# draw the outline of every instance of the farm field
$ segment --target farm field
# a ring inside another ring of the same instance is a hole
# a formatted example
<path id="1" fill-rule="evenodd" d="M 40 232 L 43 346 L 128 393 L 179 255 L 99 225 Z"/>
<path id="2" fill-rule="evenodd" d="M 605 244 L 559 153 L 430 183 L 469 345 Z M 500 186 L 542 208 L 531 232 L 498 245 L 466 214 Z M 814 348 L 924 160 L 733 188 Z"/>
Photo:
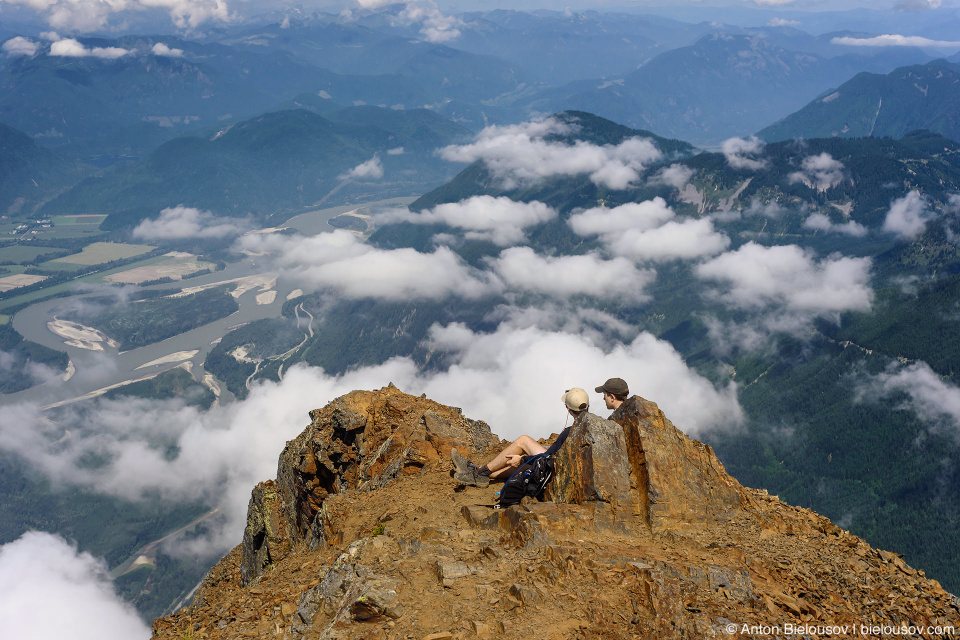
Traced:
<path id="1" fill-rule="evenodd" d="M 29 262 L 44 254 L 61 254 L 68 253 L 64 250 L 59 250 L 55 248 L 15 244 L 0 247 L 0 264 L 7 262 L 18 264 L 25 262 Z"/>
<path id="2" fill-rule="evenodd" d="M 53 296 L 62 295 L 76 287 L 78 283 L 97 284 L 105 283 L 107 278 L 113 274 L 130 269 L 130 265 L 123 266 L 92 274 L 58 284 L 51 285 L 31 292 L 9 298 L 5 300 L 0 300 L 0 313 L 5 309 L 10 309 L 28 303 Z M 148 265 L 162 258 L 154 257 L 134 263 L 138 266 Z M 14 271 L 22 270 L 22 267 L 8 266 L 4 268 Z"/>
<path id="3" fill-rule="evenodd" d="M 16 288 L 30 285 L 45 280 L 49 276 L 22 274 L 17 274 L 0 277 L 0 292 L 8 291 Z"/>
<path id="4" fill-rule="evenodd" d="M 115 260 L 129 258 L 149 252 L 155 248 L 154 246 L 106 242 L 95 242 L 85 247 L 80 253 L 61 257 L 43 264 L 41 267 L 54 269 L 63 267 L 57 265 L 73 265 L 88 266 L 100 264 Z"/>
<path id="5" fill-rule="evenodd" d="M 216 265 L 212 263 L 199 261 L 195 255 L 181 252 L 171 252 L 153 260 L 145 261 L 145 263 L 126 270 L 110 274 L 102 278 L 106 282 L 116 284 L 138 284 L 167 277 L 173 280 L 180 280 L 185 276 L 204 269 L 213 269 Z"/>
<path id="6" fill-rule="evenodd" d="M 47 238 L 60 239 L 74 238 L 86 236 L 94 236 L 101 233 L 99 226 L 107 216 L 100 214 L 84 214 L 82 215 L 60 216 L 53 216 L 51 220 L 53 224 L 52 228 L 43 230 L 43 236 Z"/>
<path id="7" fill-rule="evenodd" d="M 52 221 L 55 226 L 92 226 L 97 227 L 108 217 L 104 214 L 80 214 L 78 215 L 67 215 L 53 216 Z"/>

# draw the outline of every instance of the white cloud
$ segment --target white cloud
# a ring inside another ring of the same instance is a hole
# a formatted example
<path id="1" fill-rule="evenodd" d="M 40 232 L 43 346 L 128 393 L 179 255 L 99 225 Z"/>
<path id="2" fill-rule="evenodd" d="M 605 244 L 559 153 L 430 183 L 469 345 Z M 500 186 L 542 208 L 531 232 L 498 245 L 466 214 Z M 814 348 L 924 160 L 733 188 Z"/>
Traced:
<path id="1" fill-rule="evenodd" d="M 496 293 L 501 287 L 490 275 L 468 266 L 448 247 L 439 247 L 432 253 L 421 253 L 409 248 L 386 250 L 374 248 L 347 231 L 338 230 L 311 237 L 269 235 L 246 236 L 238 242 L 237 248 L 259 254 L 268 253 L 277 267 L 302 283 L 305 288 L 334 290 L 349 298 L 369 297 L 390 300 L 437 299 L 454 296 L 472 299 Z"/>
<path id="2" fill-rule="evenodd" d="M 445 402 L 444 398 L 454 399 L 470 417 L 483 417 L 500 436 L 513 439 L 525 432 L 537 437 L 562 430 L 564 417 L 559 399 L 562 391 L 574 386 L 591 389 L 610 377 L 621 377 L 627 381 L 632 392 L 657 402 L 669 419 L 686 432 L 694 435 L 707 428 L 736 425 L 742 420 L 742 411 L 736 398 L 736 388 L 732 384 L 720 390 L 688 368 L 670 344 L 644 332 L 629 342 L 602 348 L 583 336 L 528 327 L 520 328 L 503 323 L 494 333 L 476 334 L 462 325 L 434 326 L 431 331 L 431 347 L 454 352 L 456 362 L 448 371 L 426 381 L 422 388 L 429 397 Z M 606 413 L 600 398 L 591 392 L 591 411 L 602 415 Z"/>
<path id="3" fill-rule="evenodd" d="M 440 153 L 444 159 L 456 162 L 474 162 L 481 159 L 505 188 L 510 189 L 555 176 L 589 175 L 594 183 L 613 189 L 625 189 L 639 180 L 647 165 L 661 158 L 662 154 L 649 138 L 630 138 L 617 145 L 595 145 L 581 141 L 571 144 L 543 139 L 547 136 L 573 133 L 577 127 L 552 118 L 515 125 L 487 127 L 480 132 L 474 142 L 466 145 L 453 145 L 443 148 Z"/>
<path id="4" fill-rule="evenodd" d="M 723 351 L 732 345 L 753 349 L 760 347 L 771 335 L 782 332 L 800 336 L 809 332 L 816 318 L 838 319 L 840 313 L 846 311 L 865 311 L 870 309 L 874 293 L 869 283 L 871 262 L 870 258 L 852 258 L 835 256 L 819 261 L 815 260 L 813 254 L 794 245 L 766 247 L 750 242 L 735 251 L 723 254 L 696 267 L 695 272 L 699 279 L 723 283 L 722 289 L 705 292 L 706 296 L 734 309 L 747 312 L 747 317 L 737 322 L 725 323 L 709 318 L 707 324 L 717 349 Z"/>
<path id="5" fill-rule="evenodd" d="M 834 159 L 827 151 L 815 156 L 806 156 L 802 162 L 802 171 L 789 174 L 790 183 L 801 182 L 811 188 L 822 191 L 840 184 L 844 176 L 844 164 Z"/>
<path id="6" fill-rule="evenodd" d="M 39 46 L 35 41 L 20 36 L 16 36 L 4 42 L 1 48 L 4 53 L 10 57 L 19 57 L 17 56 L 31 57 L 35 56 L 38 50 Z"/>
<path id="7" fill-rule="evenodd" d="M 553 257 L 537 255 L 530 247 L 516 247 L 504 250 L 496 259 L 489 260 L 491 267 L 510 289 L 539 293 L 565 298 L 571 296 L 583 295 L 601 298 L 621 299 L 632 302 L 638 302 L 649 298 L 643 291 L 656 277 L 655 271 L 638 269 L 632 262 L 623 258 L 604 260 L 595 254 Z"/>
<path id="8" fill-rule="evenodd" d="M 439 223 L 467 230 L 467 238 L 491 240 L 497 246 L 507 246 L 520 243 L 525 240 L 525 229 L 555 219 L 557 214 L 556 210 L 538 201 L 526 203 L 514 201 L 506 197 L 494 197 L 485 195 L 472 197 L 457 203 L 445 203 L 419 213 L 413 213 L 406 209 L 393 209 L 377 216 L 378 221 L 386 223 L 403 221 L 418 224 L 430 224 Z"/>
<path id="9" fill-rule="evenodd" d="M 215 216 L 210 212 L 180 205 L 162 210 L 158 218 L 144 220 L 131 232 L 135 238 L 147 240 L 170 240 L 200 238 L 222 238 L 240 235 L 253 227 L 251 220 Z"/>
<path id="10" fill-rule="evenodd" d="M 763 204 L 758 198 L 754 198 L 751 202 L 749 207 L 742 211 L 742 215 L 749 216 L 757 216 L 761 215 L 773 219 L 777 219 L 788 210 L 781 206 L 777 200 L 772 200 Z M 718 218 L 722 218 L 724 212 L 722 212 Z"/>
<path id="11" fill-rule="evenodd" d="M 852 220 L 839 224 L 833 223 L 827 215 L 820 213 L 813 213 L 804 220 L 803 227 L 828 232 L 845 234 L 855 237 L 861 237 L 866 235 L 868 231 L 866 227 Z"/>
<path id="12" fill-rule="evenodd" d="M 51 27 L 68 31 L 87 32 L 96 30 L 105 26 L 112 16 L 128 11 L 140 11 L 152 9 L 162 9 L 168 12 L 173 23 L 180 29 L 192 29 L 210 20 L 231 21 L 226 0 L 4 0 L 12 4 L 26 5 L 41 14 Z"/>
<path id="13" fill-rule="evenodd" d="M 570 216 L 568 223 L 575 233 L 582 236 L 594 235 L 619 234 L 629 230 L 647 230 L 656 228 L 675 217 L 675 212 L 662 197 L 657 197 L 652 200 L 636 203 L 628 203 L 609 209 L 604 206 L 588 209 Z"/>
<path id="14" fill-rule="evenodd" d="M 885 34 L 867 38 L 847 37 L 836 37 L 831 40 L 833 44 L 853 46 L 880 47 L 900 46 L 909 47 L 960 48 L 960 41 L 946 41 L 934 40 L 919 36 L 907 36 L 896 34 Z"/>
<path id="15" fill-rule="evenodd" d="M 459 38 L 461 34 L 459 27 L 464 25 L 458 17 L 444 15 L 433 0 L 421 0 L 421 3 L 408 2 L 397 17 L 398 21 L 405 24 L 421 23 L 420 36 L 428 42 L 437 43 L 447 42 Z"/>
<path id="16" fill-rule="evenodd" d="M 946 382 L 925 362 L 920 361 L 907 365 L 892 365 L 887 371 L 869 378 L 858 390 L 858 400 L 874 399 L 904 392 L 909 398 L 906 407 L 916 412 L 919 417 L 937 430 L 944 429 L 956 436 L 960 436 L 960 388 Z"/>
<path id="17" fill-rule="evenodd" d="M 735 251 L 726 253 L 698 266 L 695 271 L 700 279 L 726 283 L 730 288 L 719 298 L 731 307 L 743 309 L 759 308 L 773 304 L 794 312 L 826 313 L 853 310 L 869 310 L 874 293 L 869 285 L 870 258 L 833 257 L 817 262 L 812 254 L 795 245 L 767 247 L 750 242 Z"/>
<path id="18" fill-rule="evenodd" d="M 548 301 L 539 302 L 536 307 L 521 307 L 513 305 L 500 305 L 488 314 L 487 320 L 517 329 L 536 328 L 544 331 L 574 334 L 604 349 L 611 349 L 618 344 L 631 342 L 640 332 L 636 327 L 602 310 L 587 306 L 576 305 L 572 306 L 562 301 Z"/>
<path id="19" fill-rule="evenodd" d="M 910 192 L 903 197 L 893 201 L 884 221 L 883 229 L 897 235 L 903 239 L 912 240 L 925 231 L 927 222 L 931 219 L 927 201 L 915 190 Z"/>
<path id="20" fill-rule="evenodd" d="M 370 179 L 375 180 L 383 177 L 384 171 L 379 157 L 375 155 L 373 158 L 355 167 L 338 178 L 342 180 L 351 179 L 361 180 Z"/>
<path id="21" fill-rule="evenodd" d="M 734 137 L 724 141 L 721 146 L 721 150 L 731 168 L 740 169 L 760 170 L 767 166 L 767 160 L 762 157 L 764 146 L 762 142 L 754 136 L 748 139 Z"/>
<path id="22" fill-rule="evenodd" d="M 644 231 L 634 229 L 629 230 L 618 236 L 612 236 L 606 241 L 606 245 L 613 254 L 627 257 L 640 261 L 663 262 L 678 259 L 691 259 L 718 254 L 730 245 L 730 239 L 724 234 L 715 230 L 712 219 L 707 218 L 698 219 L 672 220 L 655 229 Z"/>
<path id="23" fill-rule="evenodd" d="M 88 48 L 78 41 L 74 39 L 63 39 L 51 44 L 50 48 L 49 55 L 61 57 L 93 57 L 105 59 L 116 59 L 129 54 L 129 50 L 117 47 L 98 47 Z"/>
<path id="24" fill-rule="evenodd" d="M 665 184 L 682 190 L 692 178 L 696 170 L 679 163 L 675 163 L 667 167 L 663 168 L 654 175 L 647 181 L 651 184 Z"/>
<path id="25" fill-rule="evenodd" d="M 184 53 L 184 49 L 175 48 L 171 48 L 164 43 L 160 42 L 154 44 L 151 50 L 154 55 L 162 57 L 182 57 Z"/>
<path id="26" fill-rule="evenodd" d="M 716 231 L 709 218 L 674 221 L 675 213 L 660 197 L 641 203 L 630 203 L 611 209 L 600 207 L 587 210 L 570 217 L 569 224 L 577 234 L 585 236 L 597 234 L 606 248 L 615 255 L 639 261 L 667 261 L 677 259 L 689 259 L 716 254 L 726 249 L 730 241 L 725 235 Z"/>
<path id="27" fill-rule="evenodd" d="M 151 629 L 140 620 L 134 609 L 116 594 L 105 562 L 77 549 L 58 536 L 31 530 L 15 541 L 0 546 L 0 626 L 6 638 L 30 638 L 34 640 L 51 640 L 65 638 L 73 640 L 147 640 L 151 635 Z"/>
<path id="28" fill-rule="evenodd" d="M 793 27 L 799 27 L 801 23 L 799 21 L 786 19 L 782 18 L 773 18 L 766 23 L 766 26 L 775 27 L 784 27 L 788 26 Z"/>

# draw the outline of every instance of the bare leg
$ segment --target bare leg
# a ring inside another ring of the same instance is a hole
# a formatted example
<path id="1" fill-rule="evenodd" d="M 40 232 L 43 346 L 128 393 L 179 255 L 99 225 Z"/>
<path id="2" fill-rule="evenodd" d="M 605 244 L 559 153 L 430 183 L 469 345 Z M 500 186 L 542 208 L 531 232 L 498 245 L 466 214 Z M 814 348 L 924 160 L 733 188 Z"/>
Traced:
<path id="1" fill-rule="evenodd" d="M 547 450 L 531 437 L 523 435 L 509 445 L 492 460 L 485 465 L 491 472 L 490 478 L 498 478 L 508 476 L 519 466 L 519 455 L 535 455 L 543 453 Z"/>

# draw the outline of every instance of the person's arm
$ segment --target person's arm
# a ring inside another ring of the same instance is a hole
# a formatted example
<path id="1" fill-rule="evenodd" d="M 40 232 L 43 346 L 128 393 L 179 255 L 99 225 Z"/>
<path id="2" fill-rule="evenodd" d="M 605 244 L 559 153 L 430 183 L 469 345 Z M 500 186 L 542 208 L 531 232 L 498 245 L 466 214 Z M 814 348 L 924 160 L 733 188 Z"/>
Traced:
<path id="1" fill-rule="evenodd" d="M 547 449 L 546 454 L 552 456 L 559 450 L 565 441 L 569 433 L 571 427 L 566 427 L 561 433 L 555 442 Z"/>

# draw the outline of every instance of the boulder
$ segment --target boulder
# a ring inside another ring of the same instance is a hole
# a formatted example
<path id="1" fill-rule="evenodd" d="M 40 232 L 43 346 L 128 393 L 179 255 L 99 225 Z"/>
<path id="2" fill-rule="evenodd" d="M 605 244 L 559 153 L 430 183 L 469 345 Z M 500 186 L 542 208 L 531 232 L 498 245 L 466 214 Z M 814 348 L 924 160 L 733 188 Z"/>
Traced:
<path id="1" fill-rule="evenodd" d="M 604 515 L 597 524 L 622 526 L 629 521 L 634 512 L 634 498 L 631 492 L 630 472 L 631 464 L 627 454 L 623 430 L 618 423 L 600 417 L 585 411 L 575 419 L 565 443 L 555 455 L 555 476 L 547 497 L 557 503 L 584 505 L 603 503 L 611 508 L 598 511 L 597 516 Z"/>
<path id="2" fill-rule="evenodd" d="M 625 401 L 610 417 L 621 426 L 629 462 L 629 472 L 639 514 L 648 527 L 655 532 L 672 529 L 679 523 L 709 524 L 741 508 L 749 500 L 741 485 L 728 474 L 710 446 L 688 437 L 670 422 L 656 404 L 636 395 Z"/>
<path id="3" fill-rule="evenodd" d="M 241 569 L 244 580 L 248 581 L 272 563 L 283 557 L 290 551 L 291 545 L 286 535 L 287 525 L 282 502 L 274 481 L 267 481 L 258 484 L 254 489 L 248 507 L 247 522 L 241 547 L 243 559 Z"/>

